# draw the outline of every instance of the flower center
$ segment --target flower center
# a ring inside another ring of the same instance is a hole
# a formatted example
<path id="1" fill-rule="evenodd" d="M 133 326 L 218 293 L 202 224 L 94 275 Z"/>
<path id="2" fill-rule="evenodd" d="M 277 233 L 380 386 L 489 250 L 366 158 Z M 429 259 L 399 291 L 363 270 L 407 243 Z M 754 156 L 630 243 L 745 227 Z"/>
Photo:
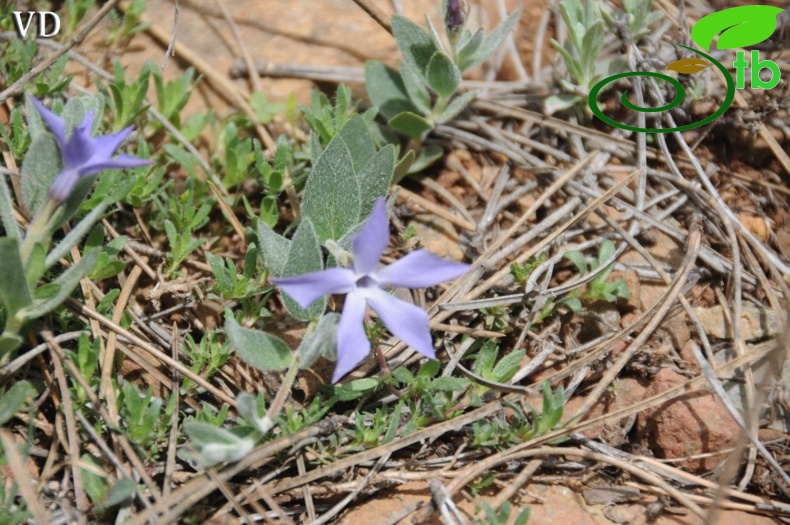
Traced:
<path id="1" fill-rule="evenodd" d="M 369 275 L 364 275 L 357 279 L 356 283 L 357 288 L 378 288 L 378 282 L 373 276 Z"/>

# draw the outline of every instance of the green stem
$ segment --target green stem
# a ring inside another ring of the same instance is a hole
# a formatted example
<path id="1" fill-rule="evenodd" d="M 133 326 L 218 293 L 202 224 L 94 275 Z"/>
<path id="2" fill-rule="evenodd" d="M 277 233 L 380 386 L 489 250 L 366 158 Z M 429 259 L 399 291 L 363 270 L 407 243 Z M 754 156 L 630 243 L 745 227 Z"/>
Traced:
<path id="1" fill-rule="evenodd" d="M 262 421 L 259 430 L 265 435 L 274 425 L 275 418 L 280 414 L 289 396 L 299 370 L 300 359 L 297 354 L 293 360 L 274 399 Z"/>
<path id="2" fill-rule="evenodd" d="M 20 254 L 24 265 L 27 265 L 31 253 L 36 244 L 49 241 L 51 221 L 59 205 L 54 199 L 48 199 L 38 214 L 29 225 L 25 238 L 21 247 Z"/>

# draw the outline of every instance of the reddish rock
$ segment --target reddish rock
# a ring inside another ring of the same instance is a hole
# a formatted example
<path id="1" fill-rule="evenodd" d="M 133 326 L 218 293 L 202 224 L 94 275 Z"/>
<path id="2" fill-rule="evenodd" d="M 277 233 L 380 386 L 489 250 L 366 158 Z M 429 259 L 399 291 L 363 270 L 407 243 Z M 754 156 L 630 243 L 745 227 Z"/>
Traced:
<path id="1" fill-rule="evenodd" d="M 731 446 L 740 432 L 740 428 L 714 394 L 703 391 L 694 391 L 677 398 L 667 401 L 656 407 L 641 413 L 637 419 L 637 443 L 647 447 L 659 458 L 679 458 L 720 451 Z M 655 376 L 644 397 L 650 397 L 687 382 L 686 378 L 669 369 L 663 369 Z M 726 459 L 727 455 L 718 455 L 685 462 L 684 467 L 692 472 L 699 473 L 711 470 L 720 462 Z"/>
<path id="2" fill-rule="evenodd" d="M 597 418 L 604 414 L 613 413 L 639 402 L 645 397 L 646 388 L 636 379 L 627 377 L 615 380 L 610 391 L 605 392 L 584 419 L 589 420 Z M 627 441 L 627 435 L 634 423 L 632 416 L 616 421 L 611 421 L 604 424 L 595 426 L 583 431 L 582 434 L 591 439 L 595 439 L 612 446 L 619 446 Z M 577 396 L 570 399 L 566 404 L 564 410 L 564 421 L 570 419 L 587 399 Z"/>

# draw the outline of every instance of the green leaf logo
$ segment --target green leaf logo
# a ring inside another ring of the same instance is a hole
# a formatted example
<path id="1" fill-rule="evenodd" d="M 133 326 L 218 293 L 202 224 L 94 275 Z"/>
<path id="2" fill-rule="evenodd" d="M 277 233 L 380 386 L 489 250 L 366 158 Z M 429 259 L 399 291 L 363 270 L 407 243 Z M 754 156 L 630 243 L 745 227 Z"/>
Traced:
<path id="1" fill-rule="evenodd" d="M 715 36 L 722 32 L 716 44 L 718 49 L 729 49 L 749 46 L 757 44 L 769 38 L 776 29 L 778 14 L 782 12 L 781 8 L 762 5 L 748 5 L 723 10 L 704 17 L 695 24 L 691 32 L 692 40 L 705 50 L 709 52 Z"/>

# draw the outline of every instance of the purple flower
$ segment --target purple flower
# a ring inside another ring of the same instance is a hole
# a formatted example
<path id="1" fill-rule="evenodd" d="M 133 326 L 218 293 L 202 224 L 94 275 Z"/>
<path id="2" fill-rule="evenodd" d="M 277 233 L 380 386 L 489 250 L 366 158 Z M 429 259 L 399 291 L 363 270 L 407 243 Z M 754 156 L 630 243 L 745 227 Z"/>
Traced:
<path id="1" fill-rule="evenodd" d="M 354 260 L 352 268 L 332 268 L 299 276 L 270 279 L 304 308 L 323 296 L 329 294 L 347 294 L 337 331 L 337 363 L 331 382 L 336 382 L 355 367 L 370 353 L 371 345 L 365 333 L 363 321 L 367 305 L 373 309 L 390 332 L 427 357 L 435 359 L 427 314 L 423 309 L 394 297 L 385 291 L 384 287 L 422 288 L 432 286 L 459 276 L 468 271 L 469 265 L 445 260 L 422 249 L 411 253 L 390 265 L 377 271 L 377 265 L 389 242 L 389 226 L 384 198 L 380 198 L 376 203 L 371 215 L 352 242 Z"/>
<path id="2" fill-rule="evenodd" d="M 31 100 L 57 141 L 59 146 L 63 163 L 63 168 L 49 188 L 49 195 L 55 202 L 62 203 L 66 201 L 81 177 L 89 176 L 106 169 L 139 167 L 150 164 L 150 161 L 123 154 L 114 159 L 110 158 L 132 130 L 132 125 L 116 133 L 104 136 L 90 137 L 93 123 L 93 111 L 88 111 L 81 125 L 75 126 L 67 138 L 65 133 L 66 127 L 64 120 L 57 116 L 33 96 Z"/>
<path id="3" fill-rule="evenodd" d="M 465 16 L 461 4 L 461 0 L 448 0 L 447 2 L 445 20 L 445 26 L 449 37 L 454 43 L 460 35 L 465 22 Z"/>

